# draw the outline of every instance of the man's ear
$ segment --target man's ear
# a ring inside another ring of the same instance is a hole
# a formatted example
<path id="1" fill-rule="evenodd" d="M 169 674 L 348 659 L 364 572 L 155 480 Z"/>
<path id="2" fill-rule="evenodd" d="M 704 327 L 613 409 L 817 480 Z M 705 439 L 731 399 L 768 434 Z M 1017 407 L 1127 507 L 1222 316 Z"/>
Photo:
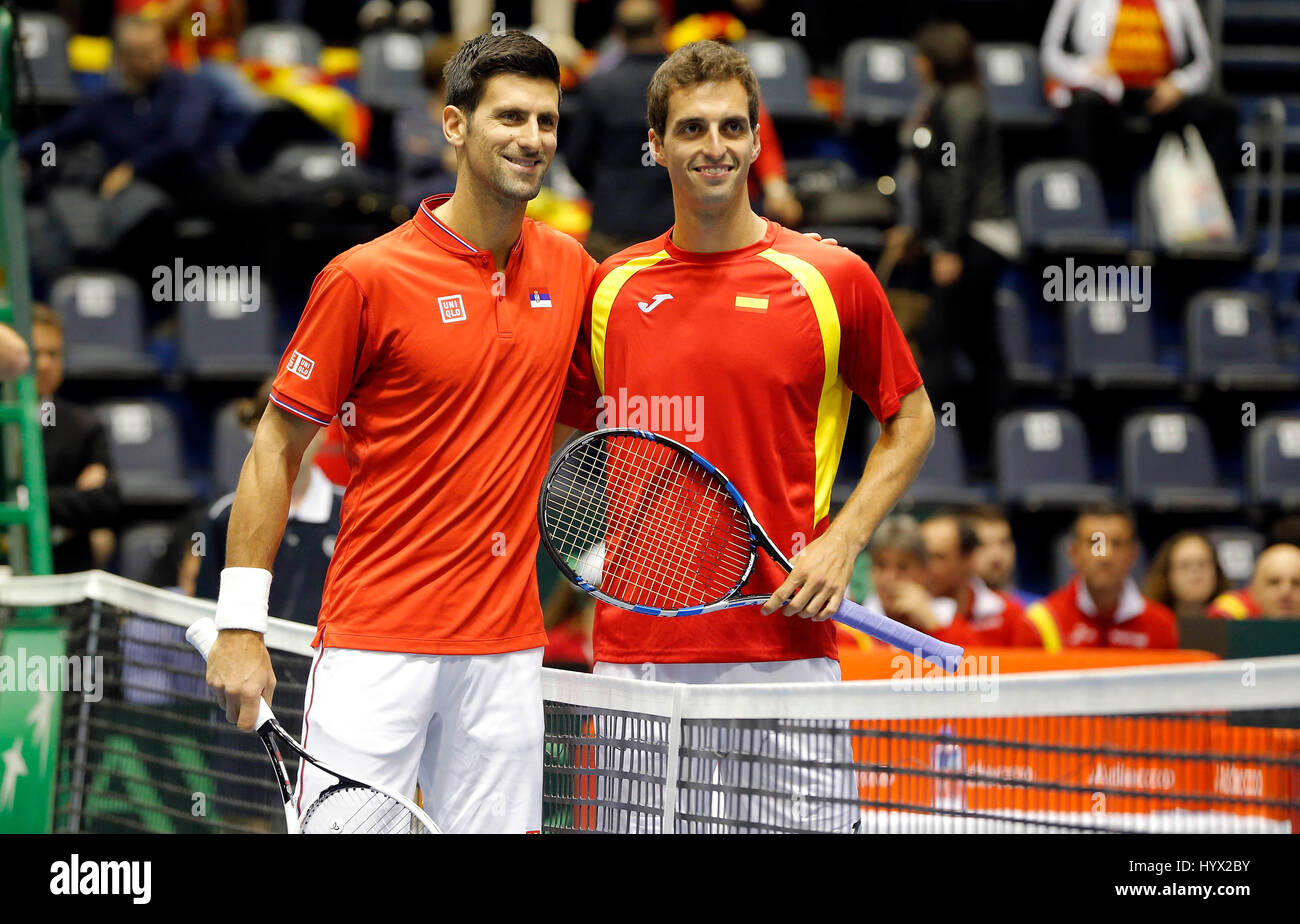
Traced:
<path id="1" fill-rule="evenodd" d="M 448 104 L 442 111 L 442 126 L 445 138 L 453 146 L 457 148 L 463 148 L 466 142 L 466 136 L 468 129 L 468 118 L 460 108 Z"/>
<path id="2" fill-rule="evenodd" d="M 751 166 L 756 161 L 761 151 L 761 138 L 759 126 L 755 124 L 753 135 L 754 133 L 754 147 L 750 162 Z"/>
<path id="3" fill-rule="evenodd" d="M 663 150 L 662 142 L 653 128 L 648 130 L 648 138 L 651 152 L 655 162 L 659 165 L 666 167 L 665 158 Z"/>

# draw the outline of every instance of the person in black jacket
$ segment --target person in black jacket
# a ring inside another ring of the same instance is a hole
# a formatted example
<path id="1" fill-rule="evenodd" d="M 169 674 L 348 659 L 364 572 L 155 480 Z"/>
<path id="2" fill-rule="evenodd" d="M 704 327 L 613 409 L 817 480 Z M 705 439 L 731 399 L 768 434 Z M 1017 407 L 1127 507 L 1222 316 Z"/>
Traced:
<path id="1" fill-rule="evenodd" d="M 1009 214 L 1004 181 L 1001 144 L 978 73 L 974 42 L 968 30 L 956 23 L 934 23 L 917 34 L 918 68 L 926 89 L 901 131 L 904 160 L 900 172 L 900 186 L 907 191 L 901 223 L 886 238 L 895 255 L 918 243 L 928 258 L 933 303 L 919 338 L 923 372 L 936 409 L 952 400 L 962 434 L 979 470 L 986 466 L 992 417 L 1006 405 L 1008 387 L 999 343 L 993 294 L 1004 260 L 979 239 L 981 228 L 1006 222 Z M 960 381 L 960 354 L 964 353 L 974 374 L 969 386 Z"/>
<path id="2" fill-rule="evenodd" d="M 114 551 L 115 537 L 112 528 L 117 524 L 122 501 L 113 475 L 106 428 L 91 411 L 58 398 L 56 394 L 64 379 L 62 321 L 50 307 L 38 304 L 33 307 L 32 339 L 36 360 L 36 381 L 39 398 L 55 573 L 65 573 L 104 567 Z"/>
<path id="3" fill-rule="evenodd" d="M 631 245 L 664 233 L 675 221 L 671 184 L 666 170 L 661 169 L 649 154 L 645 116 L 647 88 L 656 69 L 664 59 L 663 43 L 664 23 L 654 0 L 623 0 L 616 9 L 614 30 L 624 46 L 624 54 L 610 69 L 592 74 L 575 99 L 573 111 L 563 113 L 562 150 L 568 170 L 585 189 L 592 205 L 592 226 L 586 242 L 587 251 L 599 262 Z"/>

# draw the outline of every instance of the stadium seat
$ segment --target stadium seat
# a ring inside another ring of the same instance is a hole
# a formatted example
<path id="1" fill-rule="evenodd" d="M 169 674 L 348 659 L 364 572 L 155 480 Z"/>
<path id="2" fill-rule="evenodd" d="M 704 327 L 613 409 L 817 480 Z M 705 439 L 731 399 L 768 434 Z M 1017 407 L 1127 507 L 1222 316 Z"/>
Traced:
<path id="1" fill-rule="evenodd" d="M 65 372 L 72 379 L 146 379 L 159 375 L 159 362 L 145 352 L 143 311 L 140 290 L 134 281 L 119 273 L 103 270 L 79 270 L 63 275 L 52 286 L 50 296 L 51 307 L 58 313 L 64 325 Z"/>
<path id="2" fill-rule="evenodd" d="M 1153 326 L 1150 311 L 1135 311 L 1129 303 L 1116 301 L 1070 302 L 1066 308 L 1065 325 L 1066 367 L 1071 379 L 1087 381 L 1096 388 L 1134 387 L 1138 388 L 1169 387 L 1178 384 L 1177 372 L 1156 362 Z"/>
<path id="3" fill-rule="evenodd" d="M 163 522 L 152 522 L 133 525 L 122 533 L 119 542 L 119 571 L 123 577 L 143 583 L 151 583 L 154 578 L 153 572 L 157 564 L 166 553 L 174 529 L 171 524 Z"/>
<path id="4" fill-rule="evenodd" d="M 1188 304 L 1186 322 L 1189 372 L 1193 380 L 1212 384 L 1221 389 L 1300 389 L 1300 375 L 1279 362 L 1280 352 L 1266 298 L 1257 292 L 1222 290 L 1208 290 L 1195 295 Z"/>
<path id="5" fill-rule="evenodd" d="M 1031 510 L 1046 508 L 1074 508 L 1081 504 L 1109 500 L 1114 494 L 1109 486 L 1095 482 L 1091 468 L 1089 442 L 1083 423 L 1075 413 L 1066 409 L 1015 410 L 1000 418 L 996 424 L 995 449 L 998 494 L 1000 502 L 1018 505 Z"/>
<path id="6" fill-rule="evenodd" d="M 60 15 L 23 10 L 20 21 L 20 39 L 24 56 L 29 65 L 35 84 L 35 102 L 55 105 L 69 105 L 77 101 L 80 95 L 69 61 L 68 52 L 70 28 Z M 16 97 L 21 100 L 32 99 L 32 87 L 28 81 L 27 68 L 16 62 Z"/>
<path id="7" fill-rule="evenodd" d="M 1056 115 L 1044 98 L 1038 48 L 1031 45 L 1011 43 L 988 43 L 977 46 L 977 56 L 983 85 L 995 120 L 1007 126 L 1043 127 L 1055 123 Z"/>
<path id="8" fill-rule="evenodd" d="M 1052 368 L 1035 356 L 1031 338 L 1028 312 L 1023 300 L 1018 293 L 1010 289 L 1002 288 L 995 293 L 999 339 L 1009 378 L 1014 384 L 1024 386 L 1042 386 L 1051 384 L 1054 378 Z"/>
<path id="9" fill-rule="evenodd" d="M 1015 187 L 1015 211 L 1022 240 L 1027 249 L 1049 253 L 1080 253 L 1118 255 L 1126 251 L 1127 241 L 1110 231 L 1101 185 L 1094 170 L 1083 161 L 1061 160 L 1030 163 L 1018 171 Z"/>
<path id="10" fill-rule="evenodd" d="M 182 505 L 194 502 L 195 492 L 184 476 L 180 426 L 173 412 L 158 402 L 142 400 L 117 400 L 100 404 L 93 408 L 107 430 L 112 461 L 124 501 L 129 505 Z"/>
<path id="11" fill-rule="evenodd" d="M 811 67 L 804 45 L 792 38 L 755 38 L 740 43 L 737 47 L 746 54 L 759 82 L 762 100 L 773 119 L 785 121 L 798 120 L 822 121 L 826 117 L 810 103 L 808 85 Z"/>
<path id="12" fill-rule="evenodd" d="M 1248 582 L 1252 575 L 1255 561 L 1265 544 L 1264 537 L 1256 531 L 1246 528 L 1222 527 L 1205 530 L 1205 535 L 1215 550 L 1220 566 L 1228 580 L 1236 586 L 1241 586 Z"/>
<path id="13" fill-rule="evenodd" d="M 252 444 L 252 434 L 239 424 L 238 409 L 240 401 L 236 400 L 224 405 L 215 416 L 213 428 L 213 455 L 212 459 L 213 495 L 220 496 L 235 490 L 245 460 Z"/>
<path id="14" fill-rule="evenodd" d="M 321 38 L 313 29 L 296 22 L 272 22 L 249 26 L 239 38 L 238 53 L 242 60 L 256 60 L 279 66 L 317 65 L 323 45 Z"/>
<path id="15" fill-rule="evenodd" d="M 261 302 L 254 311 L 246 311 L 238 299 L 179 302 L 178 306 L 180 328 L 179 365 L 182 370 L 200 379 L 217 380 L 260 380 L 275 370 L 279 357 L 274 348 L 275 328 L 275 312 L 266 285 L 260 288 Z"/>
<path id="16" fill-rule="evenodd" d="M 934 443 L 920 472 L 899 503 L 903 506 L 970 506 L 988 502 L 991 492 L 987 486 L 972 483 L 969 479 L 959 427 L 940 424 L 936 428 Z M 872 418 L 867 428 L 867 455 L 880 437 L 880 424 Z M 845 483 L 845 488 L 836 499 L 843 501 L 855 486 L 861 474 L 860 470 L 852 473 L 852 483 Z"/>
<path id="17" fill-rule="evenodd" d="M 1264 418 L 1255 428 L 1251 429 L 1247 438 L 1247 478 L 1252 498 L 1256 503 L 1275 505 L 1290 509 L 1300 508 L 1300 415 L 1277 415 Z"/>
<path id="18" fill-rule="evenodd" d="M 362 103 L 379 109 L 396 110 L 421 104 L 426 92 L 422 84 L 422 72 L 424 53 L 424 43 L 418 36 L 400 30 L 391 30 L 366 36 L 361 41 L 359 48 L 361 62 L 357 82 L 357 94 Z"/>
<path id="19" fill-rule="evenodd" d="M 1242 502 L 1241 491 L 1221 485 L 1218 479 L 1208 427 L 1200 418 L 1187 411 L 1171 409 L 1138 412 L 1126 419 L 1121 432 L 1121 464 L 1124 495 L 1129 502 L 1159 511 L 1208 510 L 1228 510 L 1238 508 Z"/>
<path id="20" fill-rule="evenodd" d="M 861 39 L 851 43 L 844 52 L 842 69 L 844 77 L 844 115 L 850 120 L 861 121 L 873 126 L 901 120 L 909 114 L 921 91 L 920 79 L 915 67 L 915 46 L 910 42 L 893 40 Z"/>

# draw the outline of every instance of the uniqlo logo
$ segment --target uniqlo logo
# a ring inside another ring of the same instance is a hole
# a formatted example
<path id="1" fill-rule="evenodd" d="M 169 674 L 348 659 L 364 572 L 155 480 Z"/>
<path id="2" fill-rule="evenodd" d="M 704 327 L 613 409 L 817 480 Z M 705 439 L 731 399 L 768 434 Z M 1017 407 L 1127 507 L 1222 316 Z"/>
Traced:
<path id="1" fill-rule="evenodd" d="M 288 371 L 296 375 L 305 380 L 309 379 L 314 368 L 314 361 L 296 350 L 291 356 L 288 366 Z"/>
<path id="2" fill-rule="evenodd" d="M 443 323 L 449 323 L 467 320 L 466 312 L 461 294 L 439 297 L 438 302 Z"/>

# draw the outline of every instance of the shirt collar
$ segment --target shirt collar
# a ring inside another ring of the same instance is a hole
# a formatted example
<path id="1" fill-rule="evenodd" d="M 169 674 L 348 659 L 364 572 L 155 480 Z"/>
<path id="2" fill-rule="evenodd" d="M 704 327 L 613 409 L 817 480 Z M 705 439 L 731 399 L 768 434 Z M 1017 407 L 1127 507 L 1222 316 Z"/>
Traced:
<path id="1" fill-rule="evenodd" d="M 781 229 L 780 225 L 766 218 L 767 229 L 762 237 L 754 243 L 739 249 L 717 252 L 700 252 L 685 250 L 677 246 L 672 239 L 673 228 L 669 229 L 662 238 L 663 248 L 673 260 L 687 263 L 710 264 L 721 263 L 746 258 L 757 254 L 772 247 Z"/>
<path id="2" fill-rule="evenodd" d="M 455 232 L 435 216 L 434 211 L 443 204 L 451 199 L 453 194 L 445 193 L 430 197 L 422 201 L 413 219 L 418 227 L 431 239 L 450 252 L 471 256 L 490 255 L 488 251 L 477 248 L 467 240 Z M 515 256 L 521 248 L 524 236 L 522 229 L 510 252 L 510 257 Z"/>
<path id="3" fill-rule="evenodd" d="M 982 619 L 997 616 L 1003 613 L 1006 608 L 1006 601 L 988 586 L 982 579 L 973 575 L 970 581 L 972 593 L 971 616 L 975 619 Z"/>
<path id="4" fill-rule="evenodd" d="M 1140 615 L 1146 608 L 1145 600 L 1142 596 L 1134 580 L 1129 576 L 1125 581 L 1112 620 L 1112 624 L 1119 624 Z M 1090 618 L 1097 619 L 1098 609 L 1081 577 L 1076 576 L 1076 589 L 1075 598 L 1078 609 Z"/>
<path id="5" fill-rule="evenodd" d="M 308 486 L 301 499 L 296 504 L 290 503 L 289 518 L 308 523 L 322 524 L 328 522 L 332 513 L 334 497 L 333 484 L 318 467 L 312 464 Z"/>

